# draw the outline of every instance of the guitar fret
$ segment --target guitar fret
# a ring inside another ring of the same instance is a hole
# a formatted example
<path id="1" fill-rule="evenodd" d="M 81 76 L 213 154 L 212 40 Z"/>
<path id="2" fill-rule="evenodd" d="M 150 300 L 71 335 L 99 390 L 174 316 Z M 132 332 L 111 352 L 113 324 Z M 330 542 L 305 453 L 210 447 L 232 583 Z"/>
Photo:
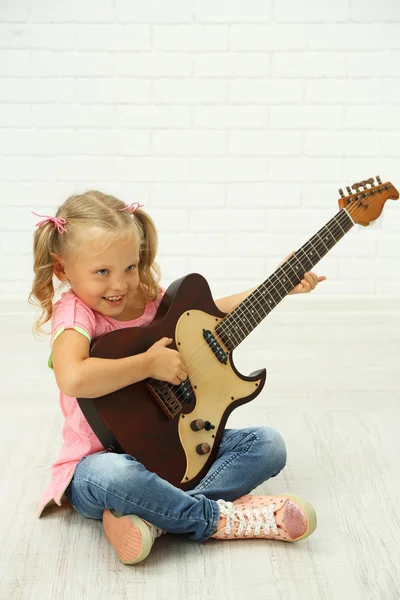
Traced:
<path id="1" fill-rule="evenodd" d="M 224 318 L 216 328 L 216 331 L 228 349 L 232 350 L 240 344 L 249 334 L 301 280 L 306 272 L 310 271 L 345 234 L 355 225 L 346 210 L 342 209 L 323 227 L 301 247 L 263 283 Z"/>

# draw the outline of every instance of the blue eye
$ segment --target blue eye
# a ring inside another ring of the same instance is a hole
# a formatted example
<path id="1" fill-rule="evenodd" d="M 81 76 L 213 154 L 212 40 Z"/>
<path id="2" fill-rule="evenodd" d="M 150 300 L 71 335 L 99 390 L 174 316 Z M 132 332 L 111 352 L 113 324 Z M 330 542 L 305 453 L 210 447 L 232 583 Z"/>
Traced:
<path id="1" fill-rule="evenodd" d="M 137 266 L 133 264 L 126 268 L 128 269 L 125 270 L 133 271 L 136 267 Z M 97 271 L 97 275 L 98 274 L 102 275 L 102 272 L 106 272 L 109 270 L 104 268 Z"/>

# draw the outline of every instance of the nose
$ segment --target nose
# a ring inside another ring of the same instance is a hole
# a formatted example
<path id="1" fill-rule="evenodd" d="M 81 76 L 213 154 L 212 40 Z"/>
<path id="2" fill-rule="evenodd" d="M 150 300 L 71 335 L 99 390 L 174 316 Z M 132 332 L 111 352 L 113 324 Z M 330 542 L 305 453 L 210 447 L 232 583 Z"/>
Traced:
<path id="1" fill-rule="evenodd" d="M 115 295 L 121 294 L 125 293 L 125 286 L 124 282 L 123 277 L 116 277 L 112 282 L 112 284 L 111 289 L 115 291 Z"/>

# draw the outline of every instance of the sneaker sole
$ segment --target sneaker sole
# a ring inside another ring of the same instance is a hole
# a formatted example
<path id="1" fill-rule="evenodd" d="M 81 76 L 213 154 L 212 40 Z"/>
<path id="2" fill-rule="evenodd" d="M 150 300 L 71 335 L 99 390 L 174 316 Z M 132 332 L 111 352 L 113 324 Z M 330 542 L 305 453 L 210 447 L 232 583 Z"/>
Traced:
<path id="1" fill-rule="evenodd" d="M 105 509 L 103 513 L 103 525 L 106 536 L 109 541 L 113 546 L 117 554 L 119 559 L 122 563 L 132 565 L 140 562 L 148 556 L 152 547 L 152 540 L 149 528 L 141 518 L 135 515 L 130 515 L 122 516 L 112 510 Z"/>
<path id="2" fill-rule="evenodd" d="M 307 529 L 303 535 L 292 540 L 283 540 L 281 541 L 295 542 L 299 541 L 311 535 L 315 531 L 317 523 L 317 519 L 315 511 L 312 505 L 305 499 L 295 494 L 284 494 L 290 499 L 301 507 L 306 515 L 307 519 Z"/>

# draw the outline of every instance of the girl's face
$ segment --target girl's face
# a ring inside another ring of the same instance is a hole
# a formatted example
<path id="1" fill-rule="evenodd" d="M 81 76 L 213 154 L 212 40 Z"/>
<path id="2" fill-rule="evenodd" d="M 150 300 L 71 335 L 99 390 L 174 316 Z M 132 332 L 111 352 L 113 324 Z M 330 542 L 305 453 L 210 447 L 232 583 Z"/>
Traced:
<path id="1" fill-rule="evenodd" d="M 139 251 L 135 238 L 113 243 L 112 234 L 104 234 L 98 238 L 84 243 L 80 252 L 69 260 L 62 260 L 58 258 L 54 266 L 54 271 L 57 277 L 63 281 L 68 280 L 74 292 L 87 306 L 107 316 L 122 320 L 129 317 L 129 313 L 138 301 L 139 272 L 138 274 Z"/>

